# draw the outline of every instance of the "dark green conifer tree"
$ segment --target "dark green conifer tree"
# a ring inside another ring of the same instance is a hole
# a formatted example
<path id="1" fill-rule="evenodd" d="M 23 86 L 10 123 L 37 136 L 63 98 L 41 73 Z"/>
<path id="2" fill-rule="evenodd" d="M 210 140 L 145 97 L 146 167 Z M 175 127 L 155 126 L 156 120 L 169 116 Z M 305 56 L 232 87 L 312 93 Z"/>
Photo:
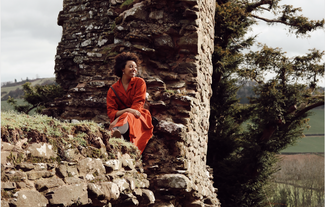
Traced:
<path id="1" fill-rule="evenodd" d="M 26 82 L 23 86 L 24 94 L 23 99 L 27 102 L 26 104 L 18 105 L 16 100 L 15 99 L 10 97 L 7 101 L 9 104 L 13 105 L 15 110 L 19 112 L 22 112 L 27 114 L 32 110 L 35 108 L 39 108 L 37 112 L 40 112 L 43 107 L 44 107 L 46 103 L 49 103 L 53 101 L 57 98 L 62 97 L 64 93 L 62 88 L 58 85 L 56 84 L 40 86 L 41 85 L 32 86 L 30 82 Z"/>
<path id="2" fill-rule="evenodd" d="M 318 94 L 317 86 L 318 78 L 324 75 L 323 67 L 320 62 L 324 52 L 314 50 L 302 57 L 289 58 L 279 49 L 273 49 L 261 44 L 261 50 L 256 52 L 243 53 L 243 49 L 248 49 L 254 42 L 254 36 L 246 39 L 243 37 L 256 22 L 256 18 L 272 24 L 278 23 L 287 25 L 297 36 L 304 35 L 313 30 L 324 27 L 324 20 L 318 21 L 312 21 L 297 14 L 299 10 L 289 5 L 279 6 L 280 0 L 265 0 L 238 1 L 216 0 L 215 29 L 215 50 L 213 56 L 213 65 L 214 69 L 212 85 L 213 95 L 210 102 L 211 109 L 207 163 L 214 169 L 214 184 L 218 189 L 218 195 L 223 207 L 250 207 L 267 205 L 267 186 L 270 177 L 277 169 L 273 168 L 277 160 L 276 155 L 279 151 L 294 143 L 302 134 L 304 128 L 307 124 L 308 111 L 316 107 L 324 104 L 323 94 Z M 249 106 L 240 104 L 235 94 L 243 81 L 251 80 L 256 83 L 254 89 L 256 96 L 251 98 Z M 264 11 L 274 12 L 277 16 L 273 19 L 269 19 L 256 15 Z M 273 79 L 265 80 L 265 73 L 272 71 L 275 75 Z M 246 128 L 241 126 L 251 120 Z"/>

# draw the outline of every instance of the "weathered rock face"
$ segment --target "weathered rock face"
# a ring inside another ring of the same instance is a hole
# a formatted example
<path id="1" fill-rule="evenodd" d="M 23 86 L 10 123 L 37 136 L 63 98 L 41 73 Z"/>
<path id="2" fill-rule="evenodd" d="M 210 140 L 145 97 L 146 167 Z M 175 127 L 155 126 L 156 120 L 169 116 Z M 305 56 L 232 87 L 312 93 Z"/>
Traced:
<path id="1" fill-rule="evenodd" d="M 127 154 L 118 153 L 115 159 L 85 157 L 81 155 L 75 156 L 68 161 L 64 161 L 56 160 L 57 155 L 55 150 L 48 150 L 43 153 L 33 154 L 29 151 L 30 147 L 35 144 L 27 144 L 27 147 L 22 148 L 18 144 L 12 145 L 6 142 L 1 142 L 1 206 L 31 207 L 40 206 L 48 207 L 65 206 L 136 206 L 143 207 L 155 203 L 155 197 L 153 193 L 149 188 L 150 183 L 147 177 L 142 166 L 141 160 L 132 158 Z M 42 150 L 43 146 L 45 145 L 51 148 L 49 144 L 45 143 L 40 143 L 38 147 L 33 146 L 35 150 Z M 78 149 L 76 149 L 76 153 L 80 153 Z"/>
<path id="2" fill-rule="evenodd" d="M 155 138 L 150 141 L 143 155 L 143 159 L 150 184 L 150 188 L 155 194 L 157 206 L 182 206 L 219 205 L 206 164 L 207 138 L 207 133 L 209 126 L 209 100 L 211 96 L 212 59 L 214 31 L 214 14 L 215 2 L 211 0 L 137 0 L 133 1 L 115 0 L 104 1 L 92 0 L 64 0 L 63 9 L 58 16 L 58 24 L 63 27 L 62 39 L 58 46 L 57 50 L 55 71 L 58 83 L 67 91 L 67 95 L 63 98 L 52 104 L 46 113 L 64 119 L 93 120 L 97 122 L 109 122 L 106 112 L 106 94 L 109 88 L 118 78 L 113 75 L 113 58 L 122 51 L 129 51 L 137 53 L 142 62 L 138 75 L 146 81 L 149 95 L 147 104 L 152 114 L 160 120 L 159 127 L 155 128 Z"/>

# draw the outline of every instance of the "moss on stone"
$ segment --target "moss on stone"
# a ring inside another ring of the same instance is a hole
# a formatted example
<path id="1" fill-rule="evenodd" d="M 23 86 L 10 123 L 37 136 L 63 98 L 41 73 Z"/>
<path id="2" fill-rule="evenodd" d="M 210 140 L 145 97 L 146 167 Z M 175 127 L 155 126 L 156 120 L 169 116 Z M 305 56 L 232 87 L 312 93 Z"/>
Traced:
<path id="1" fill-rule="evenodd" d="M 121 8 L 127 7 L 131 5 L 132 4 L 134 0 L 126 0 L 125 3 L 124 1 L 120 7 Z"/>

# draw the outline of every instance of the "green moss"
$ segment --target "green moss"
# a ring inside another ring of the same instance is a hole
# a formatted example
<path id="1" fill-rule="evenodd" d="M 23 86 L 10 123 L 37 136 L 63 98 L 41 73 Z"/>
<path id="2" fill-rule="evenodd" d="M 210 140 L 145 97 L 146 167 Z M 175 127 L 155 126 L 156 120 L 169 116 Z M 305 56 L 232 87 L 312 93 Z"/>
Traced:
<path id="1" fill-rule="evenodd" d="M 111 26 L 111 32 L 115 30 L 114 29 L 116 28 L 116 22 L 114 21 Z"/>
<path id="2" fill-rule="evenodd" d="M 123 19 L 123 17 L 121 16 L 117 16 L 119 17 L 116 17 L 114 22 L 113 25 L 114 23 L 114 27 L 115 29 L 116 25 L 121 23 Z"/>
<path id="3" fill-rule="evenodd" d="M 86 142 L 85 138 L 89 137 L 86 133 L 82 132 L 80 133 L 79 133 L 72 139 L 74 140 L 80 145 L 84 147 L 88 146 L 87 145 L 87 140 Z"/>
<path id="4" fill-rule="evenodd" d="M 119 53 L 115 52 L 111 52 L 106 56 L 109 57 L 115 56 Z"/>
<path id="5" fill-rule="evenodd" d="M 128 153 L 131 157 L 132 158 L 136 160 L 141 158 L 140 151 L 133 143 L 128 142 L 123 139 L 117 138 L 112 138 L 109 140 L 109 144 L 110 144 L 113 151 L 113 152 L 111 153 L 116 154 L 117 152 Z M 109 151 L 108 154 L 110 153 Z"/>
<path id="6" fill-rule="evenodd" d="M 124 1 L 120 7 L 121 8 L 129 6 L 133 3 L 133 0 L 126 0 L 125 3 Z"/>

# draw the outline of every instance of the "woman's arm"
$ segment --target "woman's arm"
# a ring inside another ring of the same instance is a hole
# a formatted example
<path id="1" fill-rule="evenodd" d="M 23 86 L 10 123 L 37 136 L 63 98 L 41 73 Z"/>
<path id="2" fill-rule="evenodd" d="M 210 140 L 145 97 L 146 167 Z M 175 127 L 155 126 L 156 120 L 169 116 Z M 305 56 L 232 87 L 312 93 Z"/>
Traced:
<path id="1" fill-rule="evenodd" d="M 141 113 L 137 110 L 131 108 L 127 108 L 122 110 L 117 111 L 115 116 L 116 118 L 120 116 L 124 113 L 127 112 L 131 113 L 136 117 L 140 117 L 141 115 Z"/>
<path id="2" fill-rule="evenodd" d="M 110 123 L 109 130 L 112 130 L 114 126 L 115 126 L 119 119 L 119 115 L 120 117 L 123 113 L 127 112 L 132 113 L 135 117 L 139 118 L 141 115 L 142 114 L 138 111 L 134 109 L 128 108 L 125 109 L 117 111 L 115 117 L 117 118 L 114 121 Z"/>

